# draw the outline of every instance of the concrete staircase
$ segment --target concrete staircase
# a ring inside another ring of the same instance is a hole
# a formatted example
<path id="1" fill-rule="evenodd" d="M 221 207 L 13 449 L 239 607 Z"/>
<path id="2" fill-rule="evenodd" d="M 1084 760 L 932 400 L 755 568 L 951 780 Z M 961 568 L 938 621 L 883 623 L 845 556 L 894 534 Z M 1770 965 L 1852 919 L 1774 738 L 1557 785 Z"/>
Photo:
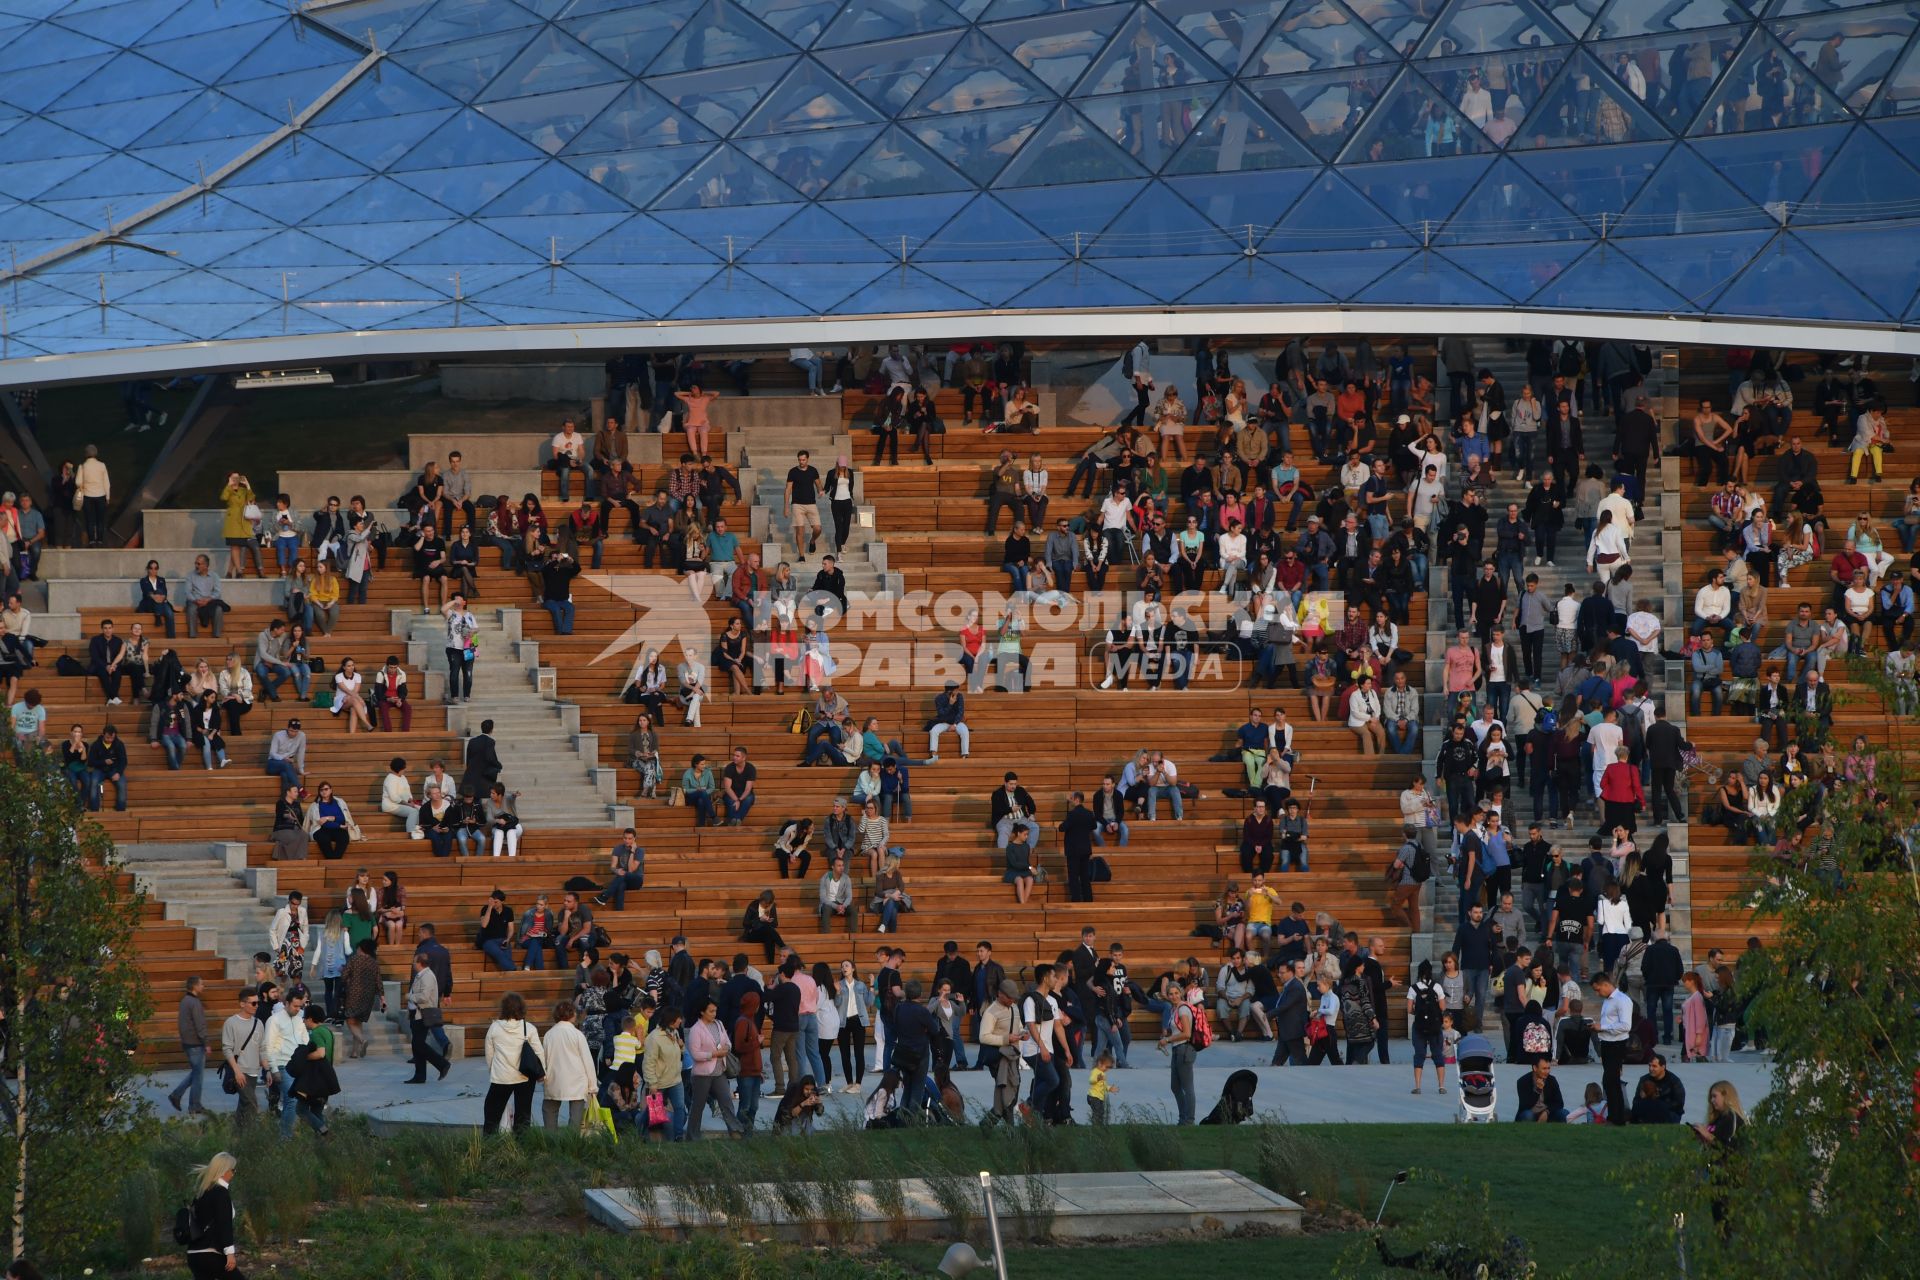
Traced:
<path id="1" fill-rule="evenodd" d="M 181 921 L 195 929 L 197 948 L 218 954 L 226 965 L 222 978 L 245 979 L 251 976 L 251 955 L 267 948 L 268 929 L 278 904 L 278 867 L 248 869 L 245 845 L 238 842 L 123 844 L 117 847 L 141 890 L 164 906 L 165 919 Z"/>
<path id="2" fill-rule="evenodd" d="M 835 406 L 831 422 L 813 426 L 804 420 L 747 426 L 740 434 L 742 488 L 751 485 L 751 533 L 764 541 L 763 563 L 769 571 L 783 559 L 791 563 L 802 586 L 810 585 L 821 554 L 835 553 L 851 593 L 877 594 L 885 588 L 885 545 L 875 538 L 871 507 L 858 507 L 846 547 L 832 547 L 833 524 L 830 509 L 823 492 L 818 507 L 823 536 L 804 565 L 790 535 L 790 522 L 784 511 L 785 476 L 801 450 L 809 451 L 811 464 L 825 476 L 840 455 L 847 455 L 858 467 L 860 460 L 854 456 L 854 437 L 844 433 L 838 414 L 838 398 L 829 396 L 822 402 Z M 856 471 L 855 500 L 859 505 L 863 496 L 864 481 Z"/>
<path id="3" fill-rule="evenodd" d="M 480 733 L 482 721 L 492 720 L 506 787 L 519 794 L 517 812 L 526 827 L 576 827 L 606 822 L 617 828 L 633 823 L 631 807 L 617 802 L 616 771 L 598 764 L 598 735 L 580 732 L 579 707 L 556 698 L 557 672 L 539 665 L 538 643 L 520 639 L 520 610 L 504 608 L 475 612 L 480 624 L 472 700 L 445 708 L 448 730 L 467 738 Z M 445 626 L 439 615 L 396 610 L 393 615 L 393 633 L 406 638 L 410 664 L 428 672 L 428 697 L 437 701 L 444 696 L 446 675 Z M 462 773 L 462 762 L 449 760 L 449 772 Z"/>

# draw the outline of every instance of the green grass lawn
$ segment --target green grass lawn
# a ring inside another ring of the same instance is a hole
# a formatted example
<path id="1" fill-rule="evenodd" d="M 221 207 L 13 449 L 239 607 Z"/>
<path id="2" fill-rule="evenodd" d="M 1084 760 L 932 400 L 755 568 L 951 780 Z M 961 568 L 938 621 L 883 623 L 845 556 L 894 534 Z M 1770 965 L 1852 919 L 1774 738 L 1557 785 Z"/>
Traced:
<path id="1" fill-rule="evenodd" d="M 799 1141 L 706 1142 L 675 1148 L 530 1135 L 519 1141 L 422 1133 L 376 1139 L 357 1118 L 342 1117 L 325 1148 L 304 1134 L 290 1146 L 260 1129 L 244 1135 L 172 1124 L 153 1132 L 117 1200 L 123 1223 L 118 1269 L 107 1258 L 101 1274 L 153 1274 L 126 1261 L 167 1252 L 165 1225 L 188 1167 L 224 1145 L 241 1159 L 235 1188 L 254 1270 L 346 1280 L 399 1275 L 442 1276 L 811 1275 L 928 1275 L 946 1246 L 905 1242 L 865 1251 L 738 1243 L 711 1231 L 692 1246 L 668 1246 L 605 1232 L 586 1219 L 581 1192 L 594 1186 L 701 1185 L 718 1188 L 749 1183 L 1039 1171 L 1229 1167 L 1308 1203 L 1309 1233 L 1058 1246 L 1017 1243 L 1010 1215 L 1002 1214 L 1011 1276 L 1054 1276 L 1067 1269 L 1109 1280 L 1210 1280 L 1258 1266 L 1319 1275 L 1366 1249 L 1366 1227 L 1397 1170 L 1419 1171 L 1394 1193 L 1387 1222 L 1407 1223 L 1433 1207 L 1475 1195 L 1483 1182 L 1502 1226 L 1531 1240 L 1543 1276 L 1562 1273 L 1601 1246 L 1633 1205 L 1611 1173 L 1677 1148 L 1678 1131 L 1419 1125 L 1257 1126 L 1177 1130 L 1155 1126 L 989 1135 L 976 1130 L 886 1133 L 834 1132 Z M 1342 1274 L 1375 1275 L 1365 1263 Z M 984 1245 L 984 1226 L 976 1218 L 973 1236 Z"/>

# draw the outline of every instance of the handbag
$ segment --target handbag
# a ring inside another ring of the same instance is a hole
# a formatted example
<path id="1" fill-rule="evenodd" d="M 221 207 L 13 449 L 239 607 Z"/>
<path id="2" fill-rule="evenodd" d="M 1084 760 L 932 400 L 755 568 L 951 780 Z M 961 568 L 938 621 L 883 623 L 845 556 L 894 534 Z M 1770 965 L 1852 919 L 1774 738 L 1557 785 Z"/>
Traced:
<path id="1" fill-rule="evenodd" d="M 240 1088 L 230 1060 L 222 1060 L 218 1072 L 223 1092 L 230 1095 L 238 1094 Z M 257 1018 L 239 1052 L 244 1053 L 260 1026 Z"/>
<path id="2" fill-rule="evenodd" d="M 669 1104 L 663 1093 L 657 1091 L 646 1094 L 646 1113 L 649 1127 L 660 1127 L 670 1123 L 671 1116 Z"/>
<path id="3" fill-rule="evenodd" d="M 1307 1024 L 1305 1037 L 1309 1044 L 1316 1043 L 1329 1037 L 1330 1031 L 1325 1018 L 1316 1014 Z"/>
<path id="4" fill-rule="evenodd" d="M 666 801 L 667 807 L 679 807 L 683 805 L 685 800 L 684 790 L 680 787 L 676 786 L 671 788 L 670 793 Z"/>
<path id="5" fill-rule="evenodd" d="M 519 1051 L 518 1071 L 529 1081 L 539 1081 L 545 1078 L 546 1069 L 537 1051 L 533 1049 L 530 1039 L 523 1030 L 523 1042 Z"/>
<path id="6" fill-rule="evenodd" d="M 311 704 L 315 709 L 326 710 L 331 710 L 334 704 L 334 691 L 330 689 L 322 689 L 315 692 L 312 697 Z"/>
<path id="7" fill-rule="evenodd" d="M 726 1079 L 736 1079 L 741 1075 L 742 1066 L 738 1056 L 729 1051 L 723 1059 L 723 1073 Z"/>
<path id="8" fill-rule="evenodd" d="M 603 1127 L 617 1145 L 618 1137 L 612 1110 L 599 1102 L 597 1097 L 590 1095 L 586 1100 L 582 1131 L 589 1135 L 594 1135 Z"/>
<path id="9" fill-rule="evenodd" d="M 262 517 L 262 510 L 256 502 L 249 502 L 243 505 L 241 514 L 242 518 L 250 522 L 259 522 Z"/>

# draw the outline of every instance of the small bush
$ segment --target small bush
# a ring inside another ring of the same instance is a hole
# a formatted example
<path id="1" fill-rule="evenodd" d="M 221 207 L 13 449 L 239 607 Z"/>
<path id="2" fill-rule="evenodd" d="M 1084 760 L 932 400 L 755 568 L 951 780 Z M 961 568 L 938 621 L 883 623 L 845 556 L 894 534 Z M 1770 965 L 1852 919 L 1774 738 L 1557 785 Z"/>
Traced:
<path id="1" fill-rule="evenodd" d="M 1163 1124 L 1129 1124 L 1126 1128 L 1126 1144 L 1137 1168 L 1150 1171 L 1178 1169 L 1183 1166 L 1183 1146 L 1177 1129 Z"/>
<path id="2" fill-rule="evenodd" d="M 119 1217 L 119 1237 L 124 1260 L 133 1265 L 153 1254 L 158 1236 L 158 1222 L 166 1204 L 152 1168 L 138 1167 L 123 1175 L 119 1183 L 116 1207 Z"/>

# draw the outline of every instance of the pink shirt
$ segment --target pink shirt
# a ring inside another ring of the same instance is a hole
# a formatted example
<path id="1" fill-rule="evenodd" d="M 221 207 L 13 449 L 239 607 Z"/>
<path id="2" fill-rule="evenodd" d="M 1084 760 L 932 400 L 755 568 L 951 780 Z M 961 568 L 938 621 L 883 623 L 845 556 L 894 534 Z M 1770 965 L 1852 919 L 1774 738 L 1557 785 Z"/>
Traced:
<path id="1" fill-rule="evenodd" d="M 1473 650 L 1456 645 L 1448 648 L 1444 654 L 1446 691 L 1451 693 L 1468 691 L 1474 687 L 1473 676 L 1476 655 Z"/>
<path id="2" fill-rule="evenodd" d="M 678 398 L 686 404 L 686 427 L 708 427 L 708 406 L 710 401 L 716 397 L 716 393 L 703 392 L 697 395 L 683 392 Z"/>
<path id="3" fill-rule="evenodd" d="M 715 1076 L 723 1074 L 726 1056 L 732 1049 L 730 1037 L 717 1020 L 710 1024 L 703 1020 L 696 1020 L 688 1033 L 688 1047 L 694 1059 L 693 1074 L 697 1076 Z"/>
<path id="4" fill-rule="evenodd" d="M 799 1011 L 802 1016 L 817 1013 L 818 999 L 818 985 L 805 971 L 798 971 L 791 977 L 794 984 L 799 987 L 801 995 Z"/>

